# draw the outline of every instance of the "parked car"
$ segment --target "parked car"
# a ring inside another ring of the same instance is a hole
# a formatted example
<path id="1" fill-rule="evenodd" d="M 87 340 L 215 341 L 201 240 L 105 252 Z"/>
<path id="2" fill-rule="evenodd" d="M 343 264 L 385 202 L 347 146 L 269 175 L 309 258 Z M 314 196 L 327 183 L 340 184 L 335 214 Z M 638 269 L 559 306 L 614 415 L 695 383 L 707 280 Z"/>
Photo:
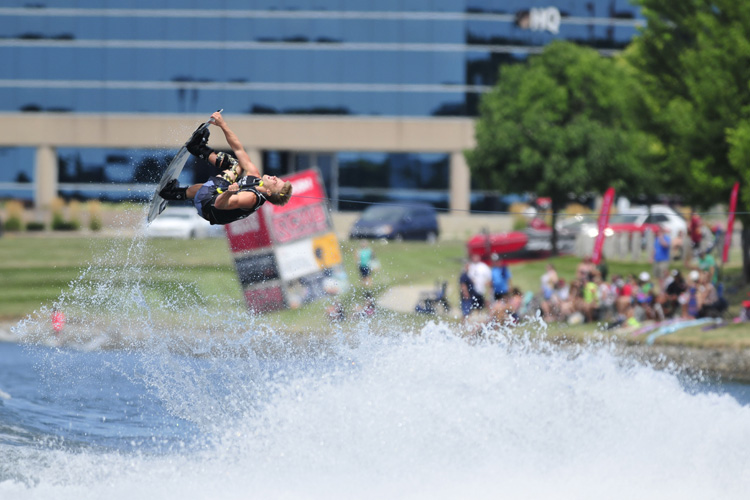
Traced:
<path id="1" fill-rule="evenodd" d="M 670 207 L 665 205 L 653 205 L 649 208 L 644 206 L 630 207 L 627 211 L 610 215 L 608 225 L 604 232 L 607 237 L 616 233 L 629 232 L 638 232 L 643 234 L 647 231 L 653 231 L 658 227 L 664 228 L 671 238 L 675 238 L 681 231 L 684 237 L 687 233 L 687 223 L 681 215 Z M 560 220 L 556 226 L 559 231 L 573 234 L 582 233 L 590 237 L 596 237 L 598 233 L 598 227 L 597 218 L 593 216 L 586 217 L 582 216 L 575 216 Z"/>
<path id="2" fill-rule="evenodd" d="M 167 207 L 147 228 L 145 233 L 147 237 L 179 238 L 183 239 L 196 238 L 218 237 L 225 236 L 225 230 L 223 226 L 217 225 L 212 226 L 209 222 L 199 216 L 194 208 L 190 207 Z"/>
<path id="3" fill-rule="evenodd" d="M 430 204 L 410 204 L 408 205 L 373 205 L 366 209 L 352 227 L 350 233 L 350 238 L 407 240 L 408 239 L 435 242 L 439 235 L 439 229 L 436 211 Z"/>

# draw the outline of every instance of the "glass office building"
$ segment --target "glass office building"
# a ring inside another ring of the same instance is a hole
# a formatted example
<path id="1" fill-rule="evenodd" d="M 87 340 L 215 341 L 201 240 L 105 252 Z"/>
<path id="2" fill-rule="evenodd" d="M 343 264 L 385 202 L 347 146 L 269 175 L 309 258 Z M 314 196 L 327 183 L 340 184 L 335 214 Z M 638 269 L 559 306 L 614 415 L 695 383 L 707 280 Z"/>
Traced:
<path id="1" fill-rule="evenodd" d="M 434 119 L 476 116 L 480 96 L 494 84 L 503 65 L 521 62 L 555 39 L 572 40 L 610 54 L 627 46 L 642 21 L 636 8 L 624 0 L 546 0 L 542 2 L 511 0 L 340 1 L 336 0 L 227 0 L 212 2 L 161 0 L 120 0 L 116 2 L 89 0 L 5 0 L 0 12 L 0 111 L 6 113 L 103 114 L 205 114 L 223 106 L 225 113 L 253 115 L 381 117 Z M 321 169 L 330 193 L 361 200 L 420 197 L 446 207 L 449 178 L 447 154 L 431 152 L 354 151 L 319 152 L 263 150 L 263 168 L 281 174 L 314 165 Z M 172 151 L 107 150 L 93 146 L 86 151 L 57 149 L 61 195 L 121 199 L 139 192 L 132 187 L 154 181 L 147 167 L 167 162 Z M 0 148 L 0 196 L 28 197 L 34 173 L 21 167 L 29 161 L 29 148 Z M 204 173 L 200 166 L 190 166 L 185 176 L 198 181 Z M 374 169 L 385 175 L 366 174 Z"/>

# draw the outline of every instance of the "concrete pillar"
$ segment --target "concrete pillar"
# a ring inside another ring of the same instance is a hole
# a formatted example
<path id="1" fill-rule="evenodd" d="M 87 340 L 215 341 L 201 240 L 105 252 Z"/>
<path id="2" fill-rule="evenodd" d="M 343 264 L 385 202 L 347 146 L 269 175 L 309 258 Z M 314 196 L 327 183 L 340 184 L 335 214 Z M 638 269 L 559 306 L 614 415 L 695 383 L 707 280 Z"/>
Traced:
<path id="1" fill-rule="evenodd" d="M 54 147 L 47 145 L 37 147 L 36 152 L 34 176 L 35 188 L 34 204 L 36 208 L 47 209 L 51 207 L 53 200 L 57 198 L 58 184 L 58 166 L 56 150 Z"/>
<path id="2" fill-rule="evenodd" d="M 471 190 L 470 183 L 470 172 L 463 151 L 451 152 L 450 159 L 450 195 L 449 206 L 451 210 L 460 211 L 468 211 L 470 208 L 470 194 Z"/>

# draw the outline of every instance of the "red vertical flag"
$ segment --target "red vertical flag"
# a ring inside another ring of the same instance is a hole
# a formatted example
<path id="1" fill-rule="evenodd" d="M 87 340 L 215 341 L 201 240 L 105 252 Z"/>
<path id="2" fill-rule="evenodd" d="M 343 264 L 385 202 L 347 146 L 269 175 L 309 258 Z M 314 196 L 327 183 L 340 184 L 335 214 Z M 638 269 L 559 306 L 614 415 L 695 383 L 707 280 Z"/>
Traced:
<path id="1" fill-rule="evenodd" d="M 615 189 L 610 187 L 605 193 L 603 197 L 601 212 L 599 216 L 598 225 L 598 231 L 593 250 L 592 257 L 592 262 L 595 264 L 599 264 L 601 260 L 603 243 L 605 238 L 605 230 L 608 224 L 611 207 L 615 196 Z"/>
<path id="2" fill-rule="evenodd" d="M 729 251 L 731 245 L 731 241 L 734 223 L 735 214 L 739 187 L 739 181 L 734 186 L 731 193 L 729 208 L 729 214 L 725 238 L 722 260 L 722 263 L 727 263 Z"/>

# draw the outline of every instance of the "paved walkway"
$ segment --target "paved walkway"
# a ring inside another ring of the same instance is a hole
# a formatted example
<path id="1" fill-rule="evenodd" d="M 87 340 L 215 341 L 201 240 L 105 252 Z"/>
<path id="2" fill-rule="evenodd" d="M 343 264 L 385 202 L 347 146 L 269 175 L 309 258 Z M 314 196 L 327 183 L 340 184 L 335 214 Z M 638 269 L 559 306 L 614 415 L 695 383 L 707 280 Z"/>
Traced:
<path id="1" fill-rule="evenodd" d="M 413 313 L 422 293 L 435 292 L 435 286 L 421 285 L 402 285 L 400 286 L 393 286 L 380 297 L 377 302 L 379 306 L 396 312 L 407 313 Z M 451 302 L 450 297 L 450 285 L 448 290 L 449 302 Z M 443 312 L 440 308 L 439 312 Z"/>

